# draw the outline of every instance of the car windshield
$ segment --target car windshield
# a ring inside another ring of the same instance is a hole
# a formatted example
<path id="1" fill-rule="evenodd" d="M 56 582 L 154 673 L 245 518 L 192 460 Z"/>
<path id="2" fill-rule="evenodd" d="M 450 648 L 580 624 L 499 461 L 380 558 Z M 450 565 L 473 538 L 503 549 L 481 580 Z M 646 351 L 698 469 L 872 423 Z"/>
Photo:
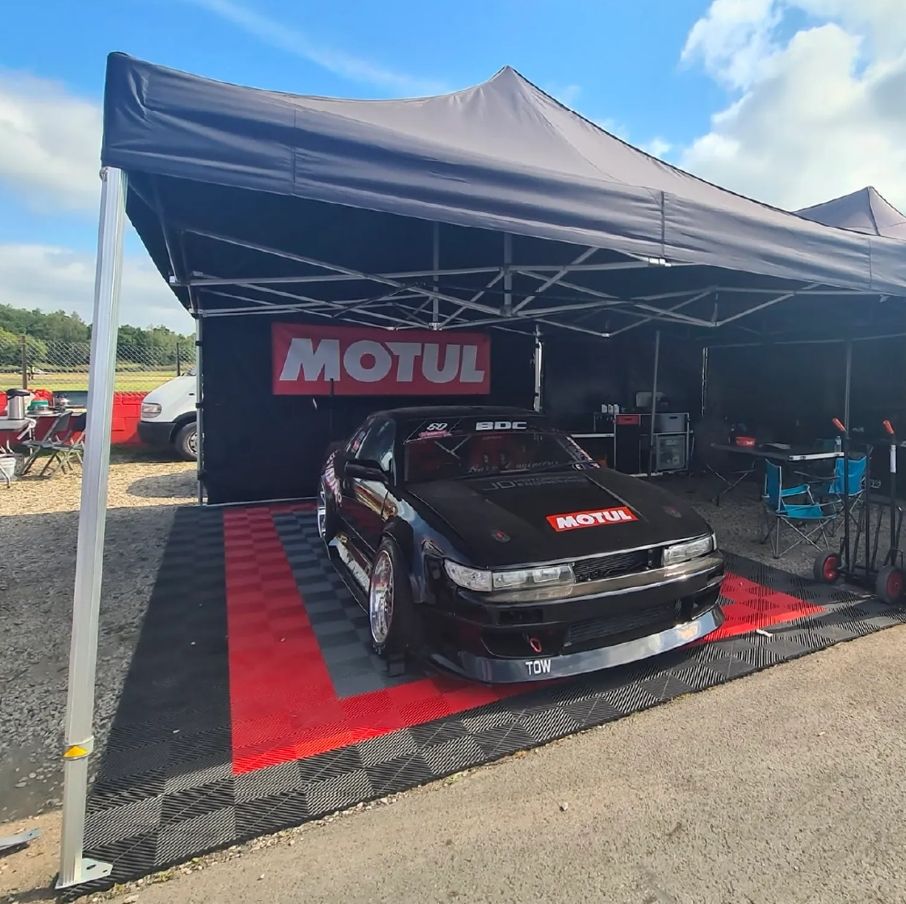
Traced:
<path id="1" fill-rule="evenodd" d="M 561 467 L 594 465 L 593 460 L 569 437 L 558 433 L 530 430 L 487 431 L 420 437 L 409 440 L 404 444 L 405 479 L 408 483 L 456 479 L 505 473 L 515 473 L 557 469 Z"/>

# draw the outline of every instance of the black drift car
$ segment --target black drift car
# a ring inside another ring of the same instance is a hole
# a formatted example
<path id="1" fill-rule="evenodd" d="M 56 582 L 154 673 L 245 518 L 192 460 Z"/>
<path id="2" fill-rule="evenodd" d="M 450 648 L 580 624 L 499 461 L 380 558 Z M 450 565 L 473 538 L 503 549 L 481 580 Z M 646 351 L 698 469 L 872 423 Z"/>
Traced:
<path id="1" fill-rule="evenodd" d="M 687 505 L 651 484 L 598 466 L 570 437 L 548 425 L 542 416 L 518 408 L 464 407 L 408 408 L 375 413 L 325 463 L 319 491 L 318 528 L 337 567 L 368 616 L 375 650 L 386 657 L 420 656 L 448 670 L 485 682 L 517 682 L 573 675 L 642 659 L 696 641 L 718 628 L 724 619 L 717 601 L 725 568 L 710 526 Z"/>

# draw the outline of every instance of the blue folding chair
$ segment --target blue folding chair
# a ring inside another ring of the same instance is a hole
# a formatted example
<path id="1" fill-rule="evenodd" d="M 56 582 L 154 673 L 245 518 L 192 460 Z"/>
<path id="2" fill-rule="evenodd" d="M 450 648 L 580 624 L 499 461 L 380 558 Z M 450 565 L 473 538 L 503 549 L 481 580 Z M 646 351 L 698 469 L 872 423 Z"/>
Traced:
<path id="1" fill-rule="evenodd" d="M 844 468 L 844 458 L 835 459 L 834 475 L 832 479 L 811 483 L 811 494 L 818 503 L 836 503 L 838 520 L 843 516 L 844 487 L 848 481 L 850 516 L 854 523 L 858 523 L 866 485 L 867 458 L 863 456 L 859 458 L 849 458 L 848 468 Z M 836 522 L 832 527 L 832 533 L 836 532 Z"/>
<path id="2" fill-rule="evenodd" d="M 826 546 L 828 542 L 828 528 L 839 515 L 840 507 L 837 501 L 815 502 L 807 483 L 791 487 L 783 487 L 782 467 L 766 460 L 763 499 L 765 514 L 770 524 L 761 542 L 767 542 L 770 538 L 773 557 L 779 558 L 803 542 L 808 542 L 816 548 L 821 548 L 816 537 Z M 782 549 L 781 533 L 784 525 L 796 535 L 792 543 Z"/>
<path id="3" fill-rule="evenodd" d="M 835 460 L 834 478 L 827 484 L 825 494 L 829 497 L 837 497 L 842 500 L 844 494 L 845 482 L 848 476 L 848 490 L 851 501 L 860 498 L 865 488 L 865 479 L 867 459 L 864 455 L 860 458 L 850 458 L 848 464 L 848 473 L 844 466 L 844 459 L 840 458 Z"/>

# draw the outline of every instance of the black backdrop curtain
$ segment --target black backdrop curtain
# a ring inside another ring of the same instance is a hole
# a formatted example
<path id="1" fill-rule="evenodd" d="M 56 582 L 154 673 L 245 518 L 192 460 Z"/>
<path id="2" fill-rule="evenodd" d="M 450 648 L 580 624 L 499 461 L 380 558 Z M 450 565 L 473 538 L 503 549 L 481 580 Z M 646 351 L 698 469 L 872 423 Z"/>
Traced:
<path id="1" fill-rule="evenodd" d="M 303 317 L 271 316 L 206 317 L 203 329 L 202 366 L 203 378 L 204 480 L 210 504 L 309 496 L 316 492 L 317 479 L 329 442 L 346 438 L 371 411 L 408 405 L 441 404 L 501 404 L 531 407 L 533 392 L 533 338 L 494 330 L 491 334 L 491 396 L 433 398 L 398 396 L 340 397 L 274 396 L 271 385 L 271 325 L 275 322 L 306 322 Z"/>

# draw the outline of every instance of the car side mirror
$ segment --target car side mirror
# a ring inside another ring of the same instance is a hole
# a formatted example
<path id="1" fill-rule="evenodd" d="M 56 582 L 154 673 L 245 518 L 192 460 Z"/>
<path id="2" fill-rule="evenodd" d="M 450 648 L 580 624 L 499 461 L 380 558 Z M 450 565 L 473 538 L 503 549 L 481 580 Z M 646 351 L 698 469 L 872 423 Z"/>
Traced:
<path id="1" fill-rule="evenodd" d="M 364 459 L 353 459 L 347 461 L 345 467 L 345 477 L 352 478 L 375 481 L 385 484 L 389 482 L 389 475 L 384 471 L 376 460 Z"/>

